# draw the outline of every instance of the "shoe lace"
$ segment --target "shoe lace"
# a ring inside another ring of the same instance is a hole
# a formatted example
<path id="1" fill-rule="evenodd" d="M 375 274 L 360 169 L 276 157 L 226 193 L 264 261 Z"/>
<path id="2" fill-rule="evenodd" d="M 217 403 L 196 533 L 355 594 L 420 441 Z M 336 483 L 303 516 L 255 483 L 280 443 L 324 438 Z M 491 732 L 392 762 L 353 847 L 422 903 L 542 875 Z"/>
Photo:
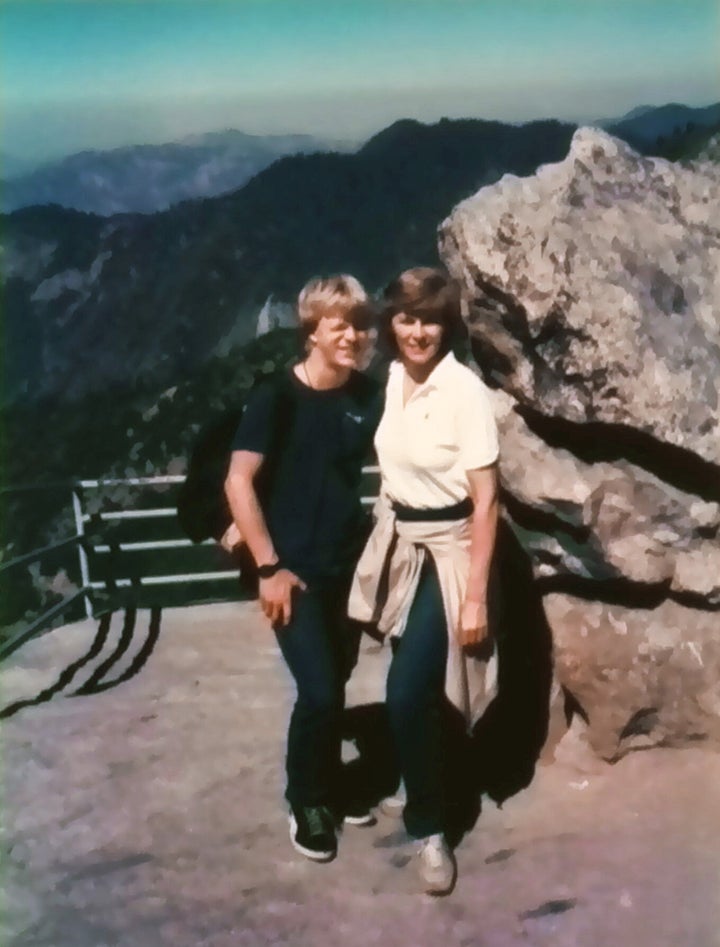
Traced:
<path id="1" fill-rule="evenodd" d="M 443 866 L 446 856 L 444 843 L 442 839 L 432 837 L 423 842 L 421 850 L 421 856 L 427 865 L 432 868 L 439 868 Z"/>
<path id="2" fill-rule="evenodd" d="M 304 813 L 307 821 L 308 829 L 311 835 L 318 835 L 325 834 L 328 830 L 330 814 L 327 808 L 323 806 L 317 806 L 313 807 L 306 807 Z"/>

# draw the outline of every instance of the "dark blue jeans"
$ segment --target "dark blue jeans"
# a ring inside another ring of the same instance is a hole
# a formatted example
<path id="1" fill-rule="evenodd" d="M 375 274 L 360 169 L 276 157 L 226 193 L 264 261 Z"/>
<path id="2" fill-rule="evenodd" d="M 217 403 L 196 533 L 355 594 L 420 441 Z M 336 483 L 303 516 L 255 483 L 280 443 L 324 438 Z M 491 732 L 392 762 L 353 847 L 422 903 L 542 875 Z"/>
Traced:
<path id="1" fill-rule="evenodd" d="M 339 804 L 341 769 L 341 728 L 345 697 L 345 685 L 357 661 L 360 632 L 346 617 L 350 577 L 308 583 L 307 591 L 294 593 L 291 623 L 275 632 L 278 644 L 296 683 L 297 695 L 288 730 L 286 763 L 287 779 L 286 799 L 293 807 Z"/>
<path id="2" fill-rule="evenodd" d="M 387 679 L 386 702 L 392 736 L 407 795 L 404 818 L 407 831 L 413 838 L 422 838 L 445 830 L 445 730 L 446 712 L 445 681 L 448 646 L 448 632 L 440 589 L 434 564 L 428 554 L 403 634 L 394 647 L 394 653 Z"/>

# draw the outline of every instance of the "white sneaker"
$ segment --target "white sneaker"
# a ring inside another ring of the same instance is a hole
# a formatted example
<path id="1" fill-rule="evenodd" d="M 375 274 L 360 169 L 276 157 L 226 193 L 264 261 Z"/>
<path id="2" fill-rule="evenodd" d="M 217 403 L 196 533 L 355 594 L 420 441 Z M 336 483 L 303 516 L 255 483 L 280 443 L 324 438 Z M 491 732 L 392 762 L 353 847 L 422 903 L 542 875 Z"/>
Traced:
<path id="1" fill-rule="evenodd" d="M 420 876 L 425 892 L 436 896 L 450 893 L 455 885 L 457 871 L 455 859 L 442 834 L 436 834 L 421 840 L 418 855 Z"/>
<path id="2" fill-rule="evenodd" d="M 401 782 L 396 793 L 381 800 L 378 807 L 383 814 L 391 818 L 401 818 L 406 804 L 406 795 L 403 782 Z"/>

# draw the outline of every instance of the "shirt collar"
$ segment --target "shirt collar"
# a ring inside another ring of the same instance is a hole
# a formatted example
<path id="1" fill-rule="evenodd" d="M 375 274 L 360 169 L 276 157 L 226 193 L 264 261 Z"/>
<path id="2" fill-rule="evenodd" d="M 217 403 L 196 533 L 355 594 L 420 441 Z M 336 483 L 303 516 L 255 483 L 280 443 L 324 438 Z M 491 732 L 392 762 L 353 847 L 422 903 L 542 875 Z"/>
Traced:
<path id="1" fill-rule="evenodd" d="M 441 386 L 444 380 L 451 376 L 458 364 L 457 360 L 451 349 L 446 354 L 435 367 L 422 387 L 432 387 L 437 388 Z"/>
<path id="2" fill-rule="evenodd" d="M 434 368 L 424 383 L 418 386 L 413 393 L 413 397 L 422 392 L 432 389 L 436 389 L 442 386 L 444 380 L 451 376 L 458 364 L 456 357 L 452 351 L 448 351 Z M 398 359 L 391 363 L 391 371 L 396 377 L 398 381 L 402 379 L 404 372 L 404 368 L 402 364 Z"/>

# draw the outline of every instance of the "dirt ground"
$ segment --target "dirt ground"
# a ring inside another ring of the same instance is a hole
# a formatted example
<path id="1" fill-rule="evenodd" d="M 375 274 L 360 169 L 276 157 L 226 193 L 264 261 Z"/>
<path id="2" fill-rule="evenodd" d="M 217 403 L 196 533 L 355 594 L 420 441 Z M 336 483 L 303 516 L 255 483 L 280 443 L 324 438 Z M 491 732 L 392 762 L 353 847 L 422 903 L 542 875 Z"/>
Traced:
<path id="1" fill-rule="evenodd" d="M 4 908 L 0 942 L 6 947 L 247 947 L 288 944 L 297 947 L 394 945 L 508 947 L 720 947 L 720 754 L 703 747 L 637 752 L 613 766 L 591 760 L 568 737 L 552 765 L 539 765 L 529 786 L 498 807 L 485 797 L 479 821 L 458 847 L 459 883 L 451 896 L 437 900 L 417 893 L 413 848 L 397 822 L 381 816 L 375 827 L 345 829 L 336 861 L 325 865 L 311 864 L 290 847 L 283 803 L 282 743 L 293 691 L 274 642 L 254 604 L 227 604 L 137 614 L 134 624 L 119 614 L 106 627 L 87 622 L 61 628 L 26 645 L 6 662 L 0 674 L 3 706 L 17 709 L 3 720 L 4 800 Z M 353 705 L 381 700 L 387 654 L 367 640 L 349 693 Z"/>

